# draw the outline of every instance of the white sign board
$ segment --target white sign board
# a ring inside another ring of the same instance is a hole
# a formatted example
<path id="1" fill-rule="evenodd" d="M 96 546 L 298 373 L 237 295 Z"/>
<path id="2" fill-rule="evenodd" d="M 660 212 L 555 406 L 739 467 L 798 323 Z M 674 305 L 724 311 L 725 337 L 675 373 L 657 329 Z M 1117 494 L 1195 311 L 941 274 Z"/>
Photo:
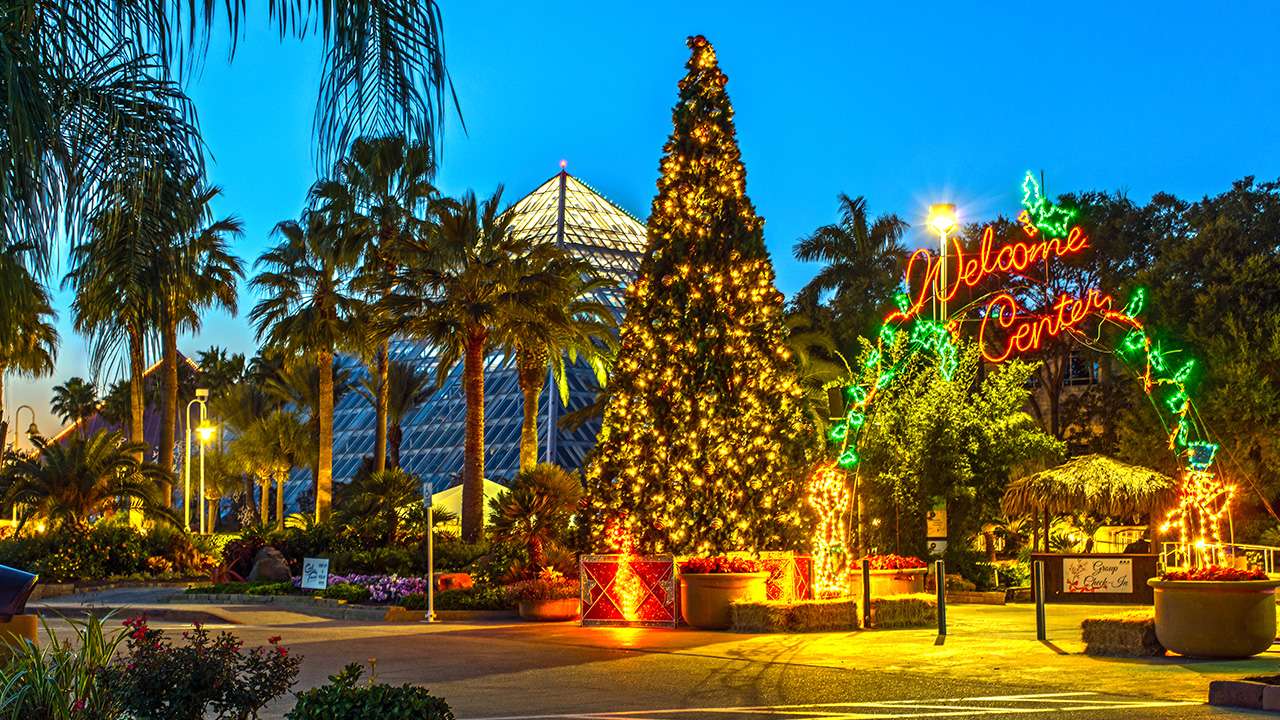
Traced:
<path id="1" fill-rule="evenodd" d="M 301 589 L 325 590 L 328 584 L 329 558 L 304 558 L 303 563 Z"/>
<path id="2" fill-rule="evenodd" d="M 930 539 L 927 541 L 928 553 L 931 557 L 941 557 L 945 554 L 948 543 L 948 541 L 944 539 Z"/>
<path id="3" fill-rule="evenodd" d="M 1132 560 L 1127 558 L 1108 558 L 1068 557 L 1063 559 L 1063 593 L 1134 593 Z"/>

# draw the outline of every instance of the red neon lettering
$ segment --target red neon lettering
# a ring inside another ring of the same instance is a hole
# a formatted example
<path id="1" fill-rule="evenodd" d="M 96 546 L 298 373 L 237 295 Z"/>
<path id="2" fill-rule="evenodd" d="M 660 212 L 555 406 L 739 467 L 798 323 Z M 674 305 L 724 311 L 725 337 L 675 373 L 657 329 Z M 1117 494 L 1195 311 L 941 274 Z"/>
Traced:
<path id="1" fill-rule="evenodd" d="M 1007 293 L 1002 293 L 993 298 L 987 305 L 979 330 L 979 342 L 984 359 L 994 363 L 1002 362 L 1014 352 L 1024 353 L 1040 349 L 1046 339 L 1058 336 L 1065 330 L 1073 328 L 1094 312 L 1110 317 L 1113 298 L 1092 288 L 1083 299 L 1064 294 L 1053 305 L 1050 313 L 1039 316 L 1019 316 L 1019 306 L 1016 299 Z M 1006 336 L 1002 350 L 998 353 L 990 352 L 987 335 L 988 324 L 993 318 L 1000 329 L 1015 328 Z"/>

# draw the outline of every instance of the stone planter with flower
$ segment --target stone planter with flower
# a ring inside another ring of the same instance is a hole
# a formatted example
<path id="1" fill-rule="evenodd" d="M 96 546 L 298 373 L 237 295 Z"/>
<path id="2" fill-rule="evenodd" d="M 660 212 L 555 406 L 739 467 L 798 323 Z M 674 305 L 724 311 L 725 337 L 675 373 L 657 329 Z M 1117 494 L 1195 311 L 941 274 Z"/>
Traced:
<path id="1" fill-rule="evenodd" d="M 520 617 L 527 620 L 546 622 L 564 621 L 576 619 L 580 612 L 580 586 L 577 580 L 571 579 L 551 568 L 545 568 L 536 578 L 515 583 L 507 588 L 510 597 L 517 603 Z"/>
<path id="2" fill-rule="evenodd" d="M 715 556 L 716 557 L 693 558 L 680 564 L 680 607 L 684 622 L 693 627 L 703 629 L 728 629 L 732 623 L 730 608 L 734 601 L 763 601 L 766 596 L 766 582 L 770 573 L 762 571 L 759 562 L 750 559 Z"/>
<path id="3" fill-rule="evenodd" d="M 1181 655 L 1210 658 L 1246 658 L 1267 650 L 1276 636 L 1276 605 L 1275 592 L 1280 580 L 1272 580 L 1261 570 L 1244 570 L 1226 567 L 1210 566 L 1186 571 L 1169 572 L 1147 581 L 1154 590 L 1156 636 L 1164 647 Z"/>
<path id="4" fill-rule="evenodd" d="M 927 565 L 924 561 L 914 557 L 889 554 L 867 556 L 870 566 L 870 584 L 872 597 L 883 597 L 919 593 L 924 592 Z M 856 560 L 850 572 L 850 591 L 855 598 L 861 598 L 863 591 L 862 563 Z"/>

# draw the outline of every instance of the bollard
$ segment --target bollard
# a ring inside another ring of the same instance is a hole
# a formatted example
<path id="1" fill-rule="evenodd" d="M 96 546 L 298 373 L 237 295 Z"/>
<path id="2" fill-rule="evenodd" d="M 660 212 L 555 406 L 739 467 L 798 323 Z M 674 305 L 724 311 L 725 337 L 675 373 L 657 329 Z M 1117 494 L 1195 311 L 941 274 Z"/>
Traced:
<path id="1" fill-rule="evenodd" d="M 945 565 L 943 560 L 940 559 L 935 562 L 935 579 L 937 600 L 938 635 L 944 637 L 947 633 L 946 608 L 945 585 Z"/>
<path id="2" fill-rule="evenodd" d="M 862 584 L 863 624 L 863 629 L 870 629 L 871 625 L 871 587 L 870 560 L 865 558 L 861 560 Z"/>
<path id="3" fill-rule="evenodd" d="M 436 616 L 434 610 L 434 588 L 435 582 L 434 573 L 433 512 L 432 495 L 429 491 L 426 498 L 427 506 L 427 527 L 426 532 L 427 556 L 427 607 L 423 622 L 428 623 L 436 623 Z"/>
<path id="4" fill-rule="evenodd" d="M 1036 605 L 1037 640 L 1044 642 L 1047 638 L 1045 603 L 1046 590 L 1044 579 L 1044 562 L 1036 559 L 1033 563 L 1033 587 Z"/>

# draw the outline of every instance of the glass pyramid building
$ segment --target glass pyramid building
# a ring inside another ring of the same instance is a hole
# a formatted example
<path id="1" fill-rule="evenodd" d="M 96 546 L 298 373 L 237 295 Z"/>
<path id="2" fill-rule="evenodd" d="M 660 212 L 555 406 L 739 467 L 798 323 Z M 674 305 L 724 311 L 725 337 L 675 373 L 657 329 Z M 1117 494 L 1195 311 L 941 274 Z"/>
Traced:
<path id="1" fill-rule="evenodd" d="M 646 243 L 645 224 L 563 170 L 511 206 L 513 232 L 542 242 L 555 243 L 593 264 L 601 274 L 615 283 L 600 292 L 599 298 L 622 317 L 624 288 L 635 278 Z M 460 363 L 449 372 L 446 382 L 402 422 L 401 467 L 421 477 L 434 493 L 459 482 L 463 463 L 465 406 Z M 517 472 L 523 403 L 513 362 L 497 352 L 487 357 L 485 375 L 486 405 L 486 476 L 504 484 Z M 599 427 L 598 419 L 570 431 L 560 427 L 559 418 L 594 401 L 598 389 L 591 371 L 583 364 L 569 369 L 569 402 L 564 405 L 551 383 L 545 384 L 540 403 L 538 422 L 540 459 L 572 470 L 580 467 L 587 452 L 593 447 Z M 334 480 L 347 481 L 360 469 L 365 456 L 371 455 L 374 439 L 374 410 L 359 393 L 347 392 L 335 407 Z M 391 358 L 416 364 L 434 374 L 437 362 L 432 347 L 402 337 L 392 341 Z M 366 371 L 352 358 L 349 371 L 358 379 Z"/>

